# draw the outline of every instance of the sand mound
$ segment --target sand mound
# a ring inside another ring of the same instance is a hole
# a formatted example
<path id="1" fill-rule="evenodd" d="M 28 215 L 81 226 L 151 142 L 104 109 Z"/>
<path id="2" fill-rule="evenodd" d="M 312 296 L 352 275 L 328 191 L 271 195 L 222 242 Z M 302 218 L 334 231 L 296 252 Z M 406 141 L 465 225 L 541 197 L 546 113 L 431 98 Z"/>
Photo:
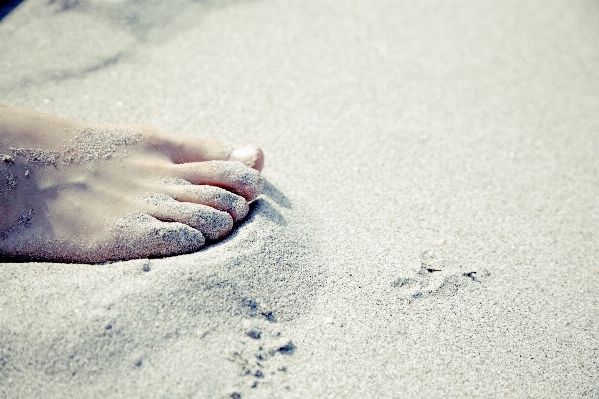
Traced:
<path id="1" fill-rule="evenodd" d="M 228 333 L 215 335 L 223 337 L 240 327 L 239 338 L 247 338 L 243 320 L 255 326 L 250 329 L 273 332 L 273 352 L 286 345 L 287 341 L 276 346 L 281 337 L 275 330 L 278 322 L 291 320 L 308 311 L 325 277 L 325 272 L 319 263 L 314 237 L 299 206 L 293 205 L 271 184 L 267 184 L 264 196 L 256 201 L 248 218 L 228 239 L 194 254 L 163 259 L 146 259 L 102 265 L 74 265 L 39 263 L 1 265 L 0 282 L 3 287 L 0 334 L 0 386 L 7 397 L 27 396 L 64 397 L 68 390 L 75 396 L 99 389 L 102 393 L 127 391 L 131 381 L 121 383 L 116 369 L 128 373 L 144 367 L 144 373 L 152 373 L 151 368 L 164 366 L 159 359 L 172 346 L 188 345 L 203 353 L 214 350 L 214 342 L 205 338 L 212 332 L 225 329 Z M 212 390 L 220 387 L 218 383 L 206 384 L 211 378 L 193 356 L 192 367 L 200 367 L 194 381 Z M 189 363 L 170 365 L 172 373 L 188 373 Z M 227 384 L 235 384 L 239 371 L 231 359 L 232 372 Z M 220 351 L 219 356 L 240 357 L 241 348 L 233 353 Z M 184 393 L 194 389 L 184 384 Z"/>

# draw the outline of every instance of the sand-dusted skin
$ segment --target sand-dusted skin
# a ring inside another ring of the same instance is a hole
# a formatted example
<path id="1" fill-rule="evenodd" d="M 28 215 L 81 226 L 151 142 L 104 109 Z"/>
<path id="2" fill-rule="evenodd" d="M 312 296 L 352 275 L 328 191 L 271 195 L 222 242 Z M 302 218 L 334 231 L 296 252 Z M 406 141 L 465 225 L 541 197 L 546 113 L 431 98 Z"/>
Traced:
<path id="1" fill-rule="evenodd" d="M 143 125 L 127 126 L 91 125 L 15 107 L 0 106 L 0 211 L 0 258 L 7 259 L 91 262 L 171 255 L 195 251 L 203 246 L 207 239 L 216 240 L 230 233 L 234 223 L 244 218 L 248 211 L 248 204 L 262 192 L 263 182 L 260 172 L 264 163 L 261 149 L 251 145 L 234 148 L 215 140 L 182 138 Z"/>
<path id="2" fill-rule="evenodd" d="M 11 151 L 14 156 L 23 156 L 27 161 L 36 163 L 55 164 L 59 162 L 63 164 L 79 163 L 110 159 L 114 157 L 120 158 L 127 157 L 126 146 L 132 145 L 138 143 L 142 136 L 141 132 L 129 128 L 98 126 L 88 126 L 81 130 L 75 129 L 71 132 L 74 142 L 63 146 L 62 150 L 49 150 L 34 148 L 10 148 Z"/>

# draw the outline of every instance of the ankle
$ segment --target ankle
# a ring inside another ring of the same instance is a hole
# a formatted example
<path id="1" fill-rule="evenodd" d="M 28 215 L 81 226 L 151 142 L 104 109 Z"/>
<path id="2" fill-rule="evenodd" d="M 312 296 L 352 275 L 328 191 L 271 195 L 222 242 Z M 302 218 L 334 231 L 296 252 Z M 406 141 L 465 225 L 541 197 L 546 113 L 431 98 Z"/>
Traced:
<path id="1" fill-rule="evenodd" d="M 76 121 L 39 112 L 0 104 L 0 154 L 10 154 L 10 148 L 39 148 L 51 150 L 60 147 L 69 136 L 69 132 L 75 129 L 82 128 L 84 124 Z"/>

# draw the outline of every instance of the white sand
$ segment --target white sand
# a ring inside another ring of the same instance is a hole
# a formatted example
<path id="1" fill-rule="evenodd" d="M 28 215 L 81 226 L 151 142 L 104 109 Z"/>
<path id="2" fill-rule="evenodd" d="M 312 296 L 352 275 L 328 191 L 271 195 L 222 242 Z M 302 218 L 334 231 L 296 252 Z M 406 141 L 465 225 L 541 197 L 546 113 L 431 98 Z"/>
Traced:
<path id="1" fill-rule="evenodd" d="M 497 2 L 269 1 L 208 4 L 182 1 L 65 1 L 28 0 L 0 23 L 0 101 L 93 122 L 142 122 L 180 134 L 262 144 L 266 154 L 266 192 L 243 225 L 226 241 L 186 256 L 91 266 L 41 263 L 0 265 L 0 398 L 139 397 L 150 398 L 262 398 L 599 397 L 599 7 L 597 2 Z"/>

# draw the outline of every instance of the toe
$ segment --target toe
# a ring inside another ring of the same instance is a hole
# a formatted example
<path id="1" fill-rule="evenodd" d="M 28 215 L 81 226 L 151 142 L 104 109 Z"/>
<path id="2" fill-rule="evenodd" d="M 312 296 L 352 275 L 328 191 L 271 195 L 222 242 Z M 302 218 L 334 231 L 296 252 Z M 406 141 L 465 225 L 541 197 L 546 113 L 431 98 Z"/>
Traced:
<path id="1" fill-rule="evenodd" d="M 138 130 L 143 131 L 146 135 L 146 139 L 149 144 L 166 154 L 175 163 L 181 163 L 200 162 L 218 160 L 224 161 L 231 160 L 239 161 L 252 168 L 261 171 L 264 164 L 264 154 L 260 148 L 252 144 L 244 145 L 235 148 L 230 145 L 214 139 L 204 139 L 174 135 L 148 126 L 133 126 Z"/>
<path id="2" fill-rule="evenodd" d="M 249 208 L 247 201 L 242 197 L 226 190 L 218 187 L 203 185 L 198 186 L 189 184 L 191 185 L 170 185 L 165 188 L 165 193 L 178 201 L 205 205 L 221 211 L 227 212 L 232 217 L 233 221 L 238 221 L 242 219 L 247 215 Z"/>
<path id="3" fill-rule="evenodd" d="M 264 154 L 262 150 L 258 147 L 252 144 L 245 145 L 234 148 L 231 154 L 230 160 L 238 161 L 250 167 L 259 171 L 262 171 L 264 164 Z"/>
<path id="4" fill-rule="evenodd" d="M 220 187 L 231 191 L 244 197 L 248 202 L 254 200 L 262 191 L 264 184 L 263 179 L 258 171 L 248 167 L 240 162 L 222 161 L 210 161 L 208 162 L 199 162 L 171 165 L 171 177 L 183 179 L 197 185 L 210 185 Z"/>
<path id="5" fill-rule="evenodd" d="M 101 260 L 111 259 L 120 260 L 148 257 L 154 257 L 175 255 L 197 251 L 205 245 L 205 238 L 199 231 L 185 224 L 179 223 L 164 223 L 146 214 L 140 212 L 119 220 L 114 231 L 114 242 L 108 244 L 111 250 L 103 253 Z M 106 255 L 112 251 L 112 256 Z"/>
<path id="6" fill-rule="evenodd" d="M 200 231 L 206 237 L 212 240 L 218 239 L 229 233 L 233 227 L 233 218 L 226 212 L 220 211 L 209 206 L 185 202 L 176 201 L 167 195 L 161 194 L 151 194 L 146 197 L 146 201 L 150 206 L 149 213 L 154 217 L 159 220 L 167 222 L 177 222 L 182 223 Z"/>
<path id="7" fill-rule="evenodd" d="M 170 133 L 164 132 L 150 126 L 142 125 L 131 125 L 131 127 L 144 133 L 146 143 L 166 155 L 175 163 L 200 162 L 214 160 L 228 160 L 231 155 L 232 147 L 218 140 L 212 139 L 202 139 L 175 135 Z"/>

